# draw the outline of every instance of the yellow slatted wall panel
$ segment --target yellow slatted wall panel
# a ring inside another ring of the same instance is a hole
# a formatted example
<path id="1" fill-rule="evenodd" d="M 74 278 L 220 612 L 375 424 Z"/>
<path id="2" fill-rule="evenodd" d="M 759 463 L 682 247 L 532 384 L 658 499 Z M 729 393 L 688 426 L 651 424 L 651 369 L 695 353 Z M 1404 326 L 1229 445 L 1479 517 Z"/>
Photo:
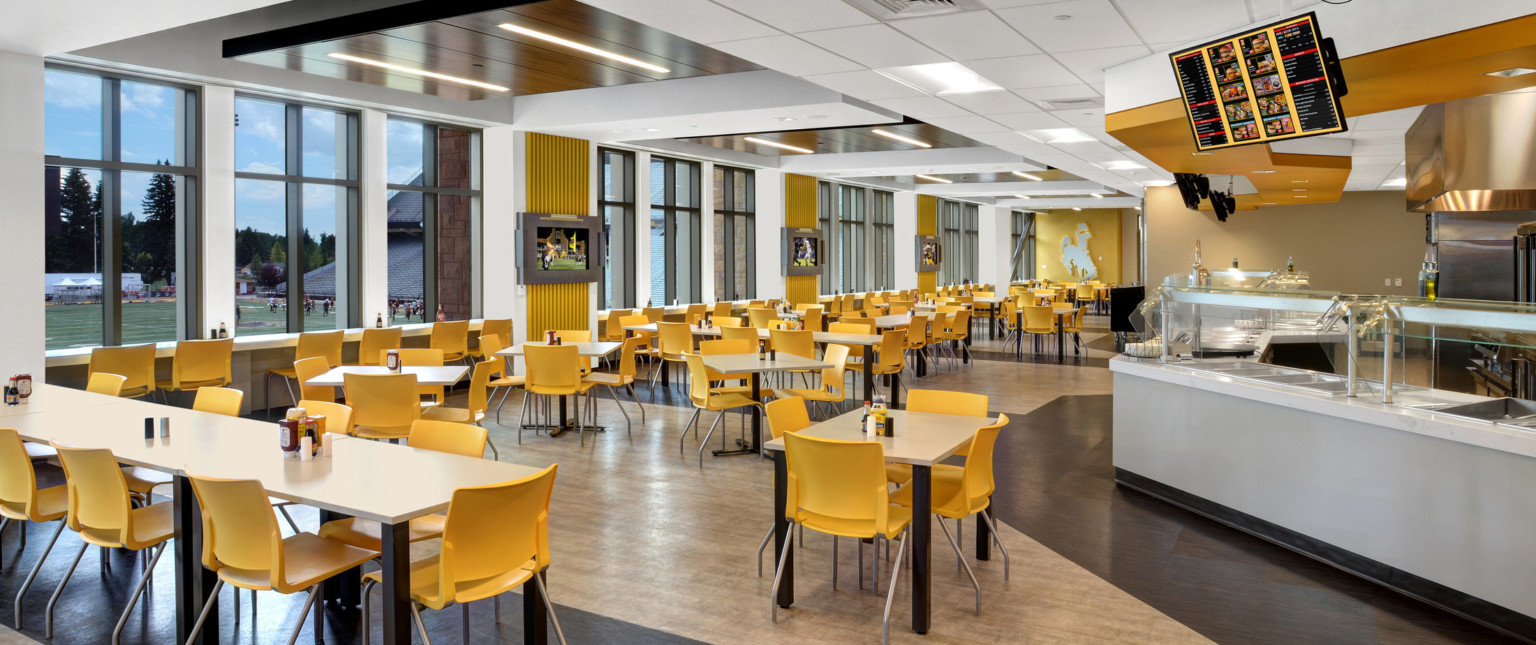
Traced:
<path id="1" fill-rule="evenodd" d="M 817 193 L 817 181 L 816 177 L 789 174 L 785 175 L 785 223 L 787 227 L 810 228 L 818 228 Z M 793 303 L 816 303 L 820 293 L 819 276 L 787 276 L 786 281 L 786 299 Z"/>
<path id="2" fill-rule="evenodd" d="M 929 195 L 919 195 L 917 205 L 917 235 L 937 235 L 937 197 Z M 917 281 L 919 293 L 936 293 L 938 272 L 919 272 Z M 944 248 L 944 261 L 948 261 L 949 250 Z"/>
<path id="3" fill-rule="evenodd" d="M 527 136 L 525 152 L 527 212 L 589 216 L 589 141 L 529 132 Z M 545 331 L 551 329 L 589 329 L 589 283 L 527 285 L 527 331 L 529 340 L 541 338 Z"/>

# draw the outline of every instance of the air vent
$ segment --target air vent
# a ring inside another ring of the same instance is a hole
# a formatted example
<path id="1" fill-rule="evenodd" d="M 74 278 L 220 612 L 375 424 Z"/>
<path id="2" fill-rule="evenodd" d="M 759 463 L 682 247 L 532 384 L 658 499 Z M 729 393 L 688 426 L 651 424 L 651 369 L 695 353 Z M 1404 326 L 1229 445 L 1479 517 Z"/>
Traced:
<path id="1" fill-rule="evenodd" d="M 845 0 L 850 4 L 883 21 L 939 15 L 983 8 L 976 0 Z"/>
<path id="2" fill-rule="evenodd" d="M 1086 98 L 1069 98 L 1035 101 L 1039 106 L 1046 110 L 1057 110 L 1080 109 L 1100 108 L 1104 106 L 1103 98 L 1097 97 L 1088 97 Z"/>

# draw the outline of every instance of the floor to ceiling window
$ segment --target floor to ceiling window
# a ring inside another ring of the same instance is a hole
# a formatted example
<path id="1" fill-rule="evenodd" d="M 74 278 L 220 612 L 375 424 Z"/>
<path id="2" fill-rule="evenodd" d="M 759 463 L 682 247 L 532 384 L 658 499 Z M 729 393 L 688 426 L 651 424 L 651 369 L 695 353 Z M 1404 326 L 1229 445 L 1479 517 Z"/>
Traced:
<path id="1" fill-rule="evenodd" d="M 965 261 L 961 278 L 975 282 L 979 282 L 979 207 L 974 204 L 965 204 L 962 210 L 962 241 Z"/>
<path id="2" fill-rule="evenodd" d="M 755 175 L 753 171 L 716 165 L 714 169 L 715 281 L 715 300 L 734 300 L 755 298 L 756 279 L 755 200 Z"/>
<path id="3" fill-rule="evenodd" d="M 445 320 L 468 320 L 474 313 L 475 242 L 480 196 L 479 131 L 389 117 L 386 128 L 387 202 L 388 311 L 382 312 L 388 325 L 430 322 L 440 310 Z"/>
<path id="4" fill-rule="evenodd" d="M 1027 211 L 1011 211 L 1011 243 L 1010 247 L 1011 267 L 1011 279 L 1016 281 L 1034 278 L 1035 238 L 1034 234 L 1035 214 Z"/>
<path id="5" fill-rule="evenodd" d="M 337 329 L 361 324 L 349 285 L 357 277 L 347 270 L 357 264 L 338 254 L 338 242 L 357 214 L 357 115 L 318 107 L 244 95 L 236 97 L 235 162 L 235 251 L 237 331 L 249 335 Z"/>
<path id="6" fill-rule="evenodd" d="M 839 278 L 837 232 L 833 225 L 839 211 L 841 196 L 839 185 L 827 182 L 818 182 L 818 226 L 823 236 L 823 270 L 820 281 L 822 292 L 842 293 L 841 284 Z"/>
<path id="7" fill-rule="evenodd" d="M 938 223 L 944 251 L 944 258 L 938 279 L 941 285 L 958 284 L 967 279 L 976 281 L 978 272 L 978 207 L 974 204 L 949 200 L 940 200 L 938 206 Z"/>
<path id="8" fill-rule="evenodd" d="M 201 322 L 193 315 L 188 268 L 196 266 L 184 243 L 197 219 L 197 121 L 196 92 L 172 85 L 50 66 L 45 71 L 45 276 L 44 281 L 46 349 L 163 341 L 197 335 Z"/>
<path id="9" fill-rule="evenodd" d="M 868 205 L 866 201 L 866 188 L 842 185 L 838 186 L 841 196 L 839 201 L 837 235 L 840 288 L 843 292 L 861 292 L 867 290 L 866 271 L 866 252 L 867 248 L 866 231 Z"/>
<path id="10" fill-rule="evenodd" d="M 661 303 L 691 303 L 701 301 L 700 250 L 700 163 L 652 156 L 650 164 L 650 194 L 651 292 L 653 302 L 659 295 Z"/>
<path id="11" fill-rule="evenodd" d="M 873 288 L 880 290 L 895 289 L 894 272 L 894 254 L 895 250 L 894 233 L 894 194 L 888 191 L 874 190 L 871 213 L 872 225 L 871 264 L 873 272 Z"/>
<path id="12" fill-rule="evenodd" d="M 598 205 L 603 219 L 605 256 L 602 269 L 603 285 L 599 308 L 634 308 L 633 254 L 635 246 L 635 223 L 634 154 L 627 151 L 600 148 L 599 155 L 602 165 L 602 180 L 603 192 Z"/>

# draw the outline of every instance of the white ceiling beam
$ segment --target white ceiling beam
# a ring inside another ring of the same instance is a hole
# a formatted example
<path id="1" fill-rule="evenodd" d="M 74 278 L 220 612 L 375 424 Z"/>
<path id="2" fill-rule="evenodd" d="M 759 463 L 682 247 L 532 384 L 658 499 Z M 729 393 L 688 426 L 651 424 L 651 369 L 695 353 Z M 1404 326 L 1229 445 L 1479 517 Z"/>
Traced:
<path id="1" fill-rule="evenodd" d="M 1097 208 L 1132 208 L 1141 206 L 1142 199 L 1135 197 L 1117 197 L 1095 198 L 1053 198 L 1024 200 L 1020 199 L 997 199 L 995 205 L 1002 207 L 1021 208 L 1031 210 L 1056 210 L 1076 208 L 1090 209 Z"/>
<path id="2" fill-rule="evenodd" d="M 1020 194 L 1034 196 L 1086 195 L 1094 193 L 1112 193 L 1116 191 L 1093 182 L 1081 181 L 1047 181 L 1041 182 L 1019 181 L 1013 182 L 934 184 L 920 184 L 915 188 L 918 194 L 945 196 L 999 196 Z"/>
<path id="3" fill-rule="evenodd" d="M 1018 155 L 990 147 L 968 147 L 913 150 L 803 155 L 785 155 L 779 167 L 786 172 L 817 174 L 826 173 L 859 176 L 930 174 L 954 174 L 974 172 L 1039 171 L 1047 169 L 1035 162 Z"/>

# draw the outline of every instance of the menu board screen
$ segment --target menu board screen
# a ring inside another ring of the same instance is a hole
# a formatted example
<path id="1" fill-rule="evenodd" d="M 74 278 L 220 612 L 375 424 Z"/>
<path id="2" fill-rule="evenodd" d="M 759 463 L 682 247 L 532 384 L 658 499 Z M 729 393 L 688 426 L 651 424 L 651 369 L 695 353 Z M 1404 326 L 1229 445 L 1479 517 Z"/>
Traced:
<path id="1" fill-rule="evenodd" d="M 1347 127 L 1333 82 L 1327 74 L 1322 41 L 1315 14 L 1310 13 L 1170 55 L 1199 151 L 1208 150 L 1345 131 Z"/>

